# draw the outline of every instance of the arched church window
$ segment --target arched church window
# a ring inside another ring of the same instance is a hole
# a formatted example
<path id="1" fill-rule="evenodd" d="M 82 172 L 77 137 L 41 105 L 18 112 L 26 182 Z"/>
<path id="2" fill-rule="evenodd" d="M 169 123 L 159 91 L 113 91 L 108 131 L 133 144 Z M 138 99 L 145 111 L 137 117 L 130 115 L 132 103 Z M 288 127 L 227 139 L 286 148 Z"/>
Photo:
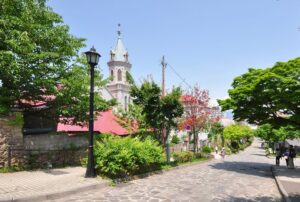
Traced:
<path id="1" fill-rule="evenodd" d="M 118 81 L 122 81 L 122 72 L 119 68 L 118 73 Z"/>
<path id="2" fill-rule="evenodd" d="M 127 104 L 128 106 L 127 100 L 127 96 L 125 96 L 124 107 L 125 107 L 125 111 L 127 111 Z"/>
<path id="3" fill-rule="evenodd" d="M 113 74 L 113 70 L 111 70 L 111 78 L 112 80 L 114 75 Z"/>
<path id="4" fill-rule="evenodd" d="M 114 55 L 115 55 L 111 50 L 110 54 L 111 58 L 110 58 L 112 62 L 114 59 Z"/>
<path id="5" fill-rule="evenodd" d="M 128 62 L 128 53 L 126 53 L 125 55 L 124 53 L 125 61 Z"/>

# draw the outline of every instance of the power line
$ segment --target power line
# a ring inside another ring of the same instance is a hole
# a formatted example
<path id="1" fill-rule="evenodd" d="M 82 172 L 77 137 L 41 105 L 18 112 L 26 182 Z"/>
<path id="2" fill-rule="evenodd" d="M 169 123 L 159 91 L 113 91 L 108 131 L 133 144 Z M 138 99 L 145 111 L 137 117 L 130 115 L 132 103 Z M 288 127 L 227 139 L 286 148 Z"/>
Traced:
<path id="1" fill-rule="evenodd" d="M 187 85 L 188 87 L 192 89 L 192 86 L 187 82 L 186 81 L 175 69 L 176 68 L 171 67 L 173 66 L 169 64 L 171 63 L 167 63 L 167 67 L 168 65 L 174 72 L 182 81 L 181 83 L 183 83 Z"/>

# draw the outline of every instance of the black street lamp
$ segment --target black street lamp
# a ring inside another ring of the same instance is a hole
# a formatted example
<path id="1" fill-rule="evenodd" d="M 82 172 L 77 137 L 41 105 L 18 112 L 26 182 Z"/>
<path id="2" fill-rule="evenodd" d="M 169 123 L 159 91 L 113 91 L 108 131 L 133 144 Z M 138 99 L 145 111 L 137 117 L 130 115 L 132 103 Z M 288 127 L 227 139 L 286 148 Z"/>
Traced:
<path id="1" fill-rule="evenodd" d="M 87 59 L 88 64 L 89 62 L 90 68 L 90 91 L 89 120 L 89 139 L 88 158 L 88 162 L 85 177 L 95 177 L 96 175 L 95 170 L 95 166 L 93 150 L 93 142 L 94 122 L 94 69 L 98 62 L 101 55 L 95 51 L 97 50 L 93 46 L 89 51 L 85 52 Z"/>

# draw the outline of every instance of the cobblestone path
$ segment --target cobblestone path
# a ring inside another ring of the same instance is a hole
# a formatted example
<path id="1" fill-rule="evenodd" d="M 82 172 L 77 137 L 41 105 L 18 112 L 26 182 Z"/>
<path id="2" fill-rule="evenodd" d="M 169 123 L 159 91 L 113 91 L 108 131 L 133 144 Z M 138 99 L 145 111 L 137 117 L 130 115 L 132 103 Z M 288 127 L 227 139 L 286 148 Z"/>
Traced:
<path id="1" fill-rule="evenodd" d="M 136 180 L 113 187 L 107 187 L 98 191 L 96 190 L 84 192 L 56 200 L 51 200 L 54 202 L 71 201 L 79 202 L 118 201 L 147 201 L 151 202 L 170 201 L 197 201 L 201 202 L 212 201 L 281 201 L 281 197 L 274 180 L 271 175 L 270 165 L 274 164 L 273 160 L 266 158 L 262 149 L 260 149 L 260 142 L 256 139 L 253 144 L 244 151 L 238 154 L 225 157 L 225 161 L 221 160 L 215 160 L 205 163 L 192 165 L 179 169 L 170 171 L 159 175 L 155 175 L 147 178 Z"/>

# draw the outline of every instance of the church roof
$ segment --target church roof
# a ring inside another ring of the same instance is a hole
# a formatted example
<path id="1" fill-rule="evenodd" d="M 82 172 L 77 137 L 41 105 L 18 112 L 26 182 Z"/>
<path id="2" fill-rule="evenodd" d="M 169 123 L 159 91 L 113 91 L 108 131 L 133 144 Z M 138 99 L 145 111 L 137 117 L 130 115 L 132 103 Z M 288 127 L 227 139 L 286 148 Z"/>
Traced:
<path id="1" fill-rule="evenodd" d="M 113 55 L 112 60 L 115 61 L 128 62 L 128 53 L 125 47 L 124 46 L 120 36 L 121 32 L 119 31 L 118 30 L 118 35 L 117 42 L 115 47 L 111 52 Z"/>

